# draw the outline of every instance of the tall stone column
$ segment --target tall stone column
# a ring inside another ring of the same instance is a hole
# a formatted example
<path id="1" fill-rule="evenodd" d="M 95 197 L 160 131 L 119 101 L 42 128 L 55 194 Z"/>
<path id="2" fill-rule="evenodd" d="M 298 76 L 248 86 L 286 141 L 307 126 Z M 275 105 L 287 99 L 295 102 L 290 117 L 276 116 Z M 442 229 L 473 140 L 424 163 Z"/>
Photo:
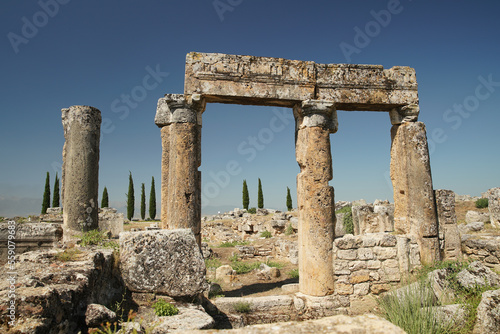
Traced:
<path id="1" fill-rule="evenodd" d="M 332 163 L 329 134 L 336 132 L 338 127 L 337 116 L 334 104 L 326 101 L 308 100 L 294 107 L 294 113 L 296 120 L 296 159 L 300 167 L 300 172 L 297 177 L 297 196 L 299 215 L 299 235 L 298 239 L 299 251 L 299 289 L 301 293 L 314 296 L 324 296 L 332 294 L 334 290 L 333 245 L 334 240 L 335 220 L 334 189 L 327 184 L 332 178 Z"/>
<path id="2" fill-rule="evenodd" d="M 64 130 L 65 142 L 63 149 L 62 184 L 63 221 L 64 233 L 64 239 L 68 240 L 76 234 L 98 228 L 98 185 L 99 153 L 101 114 L 98 109 L 88 106 L 73 106 L 62 110 L 62 122 Z"/>
<path id="3" fill-rule="evenodd" d="M 171 229 L 190 228 L 193 232 L 199 245 L 201 244 L 201 173 L 198 169 L 201 164 L 201 116 L 205 108 L 205 101 L 201 95 L 168 94 L 159 100 L 155 120 L 156 125 L 161 128 L 162 148 L 161 208 L 161 226 L 165 229 Z"/>
<path id="4" fill-rule="evenodd" d="M 394 216 L 394 228 L 398 232 L 415 236 L 420 249 L 420 255 L 422 263 L 431 263 L 440 259 L 437 215 L 434 195 L 425 125 L 417 120 L 419 110 L 417 105 L 409 105 L 392 111 L 390 115 L 393 126 L 391 130 L 392 143 L 391 148 L 391 159 L 390 172 L 393 185 L 395 209 Z"/>

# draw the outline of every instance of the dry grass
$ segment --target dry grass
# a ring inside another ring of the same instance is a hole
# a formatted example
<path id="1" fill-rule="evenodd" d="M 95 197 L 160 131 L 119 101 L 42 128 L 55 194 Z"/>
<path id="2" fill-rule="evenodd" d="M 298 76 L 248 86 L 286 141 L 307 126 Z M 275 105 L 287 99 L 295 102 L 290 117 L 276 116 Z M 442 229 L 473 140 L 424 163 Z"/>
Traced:
<path id="1" fill-rule="evenodd" d="M 476 208 L 475 203 L 474 201 L 457 201 L 455 205 L 455 209 L 457 218 L 457 222 L 458 224 L 465 223 L 465 218 L 467 211 L 471 210 L 480 212 L 485 213 L 489 212 L 488 208 L 484 208 L 480 209 Z"/>

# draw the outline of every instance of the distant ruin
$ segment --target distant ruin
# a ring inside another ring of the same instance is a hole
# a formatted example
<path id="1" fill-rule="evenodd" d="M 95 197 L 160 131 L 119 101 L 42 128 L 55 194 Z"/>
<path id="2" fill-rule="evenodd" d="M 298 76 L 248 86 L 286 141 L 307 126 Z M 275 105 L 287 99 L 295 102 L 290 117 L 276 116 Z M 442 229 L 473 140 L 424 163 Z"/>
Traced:
<path id="1" fill-rule="evenodd" d="M 301 170 L 297 178 L 297 193 L 299 216 L 299 258 L 300 292 L 314 296 L 325 296 L 334 293 L 334 274 L 333 247 L 335 223 L 334 189 L 327 184 L 332 178 L 332 161 L 329 135 L 338 129 L 337 110 L 359 110 L 388 112 L 392 124 L 391 177 L 394 186 L 395 230 L 400 233 L 413 235 L 419 247 L 422 262 L 427 263 L 440 259 L 437 218 L 425 126 L 417 121 L 419 113 L 417 83 L 414 69 L 407 67 L 384 68 L 378 65 L 318 64 L 313 62 L 249 56 L 197 53 L 187 54 L 186 63 L 184 94 L 168 94 L 159 100 L 155 120 L 161 131 L 163 152 L 162 161 L 162 227 L 169 229 L 190 228 L 200 244 L 201 216 L 201 174 L 198 169 L 201 164 L 201 136 L 202 116 L 207 102 L 288 107 L 293 109 L 296 122 L 296 158 Z"/>

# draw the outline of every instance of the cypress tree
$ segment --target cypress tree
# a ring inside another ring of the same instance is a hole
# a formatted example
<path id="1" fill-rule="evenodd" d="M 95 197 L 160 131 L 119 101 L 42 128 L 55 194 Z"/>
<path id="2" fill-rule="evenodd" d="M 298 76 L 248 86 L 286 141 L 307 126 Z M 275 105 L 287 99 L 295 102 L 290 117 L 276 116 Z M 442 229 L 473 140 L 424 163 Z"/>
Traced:
<path id="1" fill-rule="evenodd" d="M 146 200 L 145 191 L 145 187 L 144 183 L 142 183 L 141 192 L 141 219 L 144 220 L 146 215 Z"/>
<path id="2" fill-rule="evenodd" d="M 258 208 L 264 208 L 264 200 L 262 188 L 261 180 L 259 177 L 258 182 Z"/>
<path id="3" fill-rule="evenodd" d="M 243 192 L 242 190 L 243 196 L 243 205 L 244 209 L 248 210 L 249 202 L 249 195 L 246 180 L 244 180 L 243 183 Z"/>
<path id="4" fill-rule="evenodd" d="M 152 177 L 151 188 L 150 192 L 149 211 L 149 215 L 150 219 L 155 220 L 156 214 L 156 203 L 155 184 L 154 177 Z"/>
<path id="5" fill-rule="evenodd" d="M 50 206 L 50 181 L 49 172 L 47 172 L 46 177 L 45 188 L 43 196 L 41 214 L 46 214 L 47 210 Z"/>
<path id="6" fill-rule="evenodd" d="M 104 208 L 109 207 L 109 201 L 108 192 L 106 187 L 104 187 L 102 198 L 101 204 L 101 208 Z"/>
<path id="7" fill-rule="evenodd" d="M 54 187 L 53 199 L 52 203 L 52 207 L 60 207 L 60 203 L 59 186 L 59 181 L 58 176 L 56 171 L 56 173 Z"/>
<path id="8" fill-rule="evenodd" d="M 290 192 L 290 190 L 287 186 L 287 191 L 286 204 L 288 211 L 291 211 L 293 208 L 292 200 Z"/>
<path id="9" fill-rule="evenodd" d="M 129 186 L 127 196 L 127 217 L 129 221 L 133 218 L 134 214 L 135 199 L 134 194 L 134 188 L 132 176 L 131 172 L 129 172 Z"/>

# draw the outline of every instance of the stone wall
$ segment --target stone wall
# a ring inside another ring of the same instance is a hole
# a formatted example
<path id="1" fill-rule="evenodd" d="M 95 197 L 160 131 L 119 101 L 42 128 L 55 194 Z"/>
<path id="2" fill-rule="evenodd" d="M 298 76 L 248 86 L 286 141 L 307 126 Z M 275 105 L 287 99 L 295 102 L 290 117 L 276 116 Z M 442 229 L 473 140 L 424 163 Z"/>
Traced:
<path id="1" fill-rule="evenodd" d="M 481 239 L 471 235 L 465 234 L 462 237 L 462 250 L 465 258 L 467 259 L 478 260 L 485 264 L 486 266 L 500 270 L 500 236 L 481 236 Z"/>
<path id="2" fill-rule="evenodd" d="M 405 235 L 395 235 L 384 233 L 375 233 L 357 236 L 347 235 L 341 238 L 337 238 L 334 243 L 335 293 L 342 295 L 359 296 L 370 294 L 377 294 L 389 290 L 392 284 L 400 282 L 405 273 L 411 272 L 417 266 L 421 264 L 416 239 Z"/>

